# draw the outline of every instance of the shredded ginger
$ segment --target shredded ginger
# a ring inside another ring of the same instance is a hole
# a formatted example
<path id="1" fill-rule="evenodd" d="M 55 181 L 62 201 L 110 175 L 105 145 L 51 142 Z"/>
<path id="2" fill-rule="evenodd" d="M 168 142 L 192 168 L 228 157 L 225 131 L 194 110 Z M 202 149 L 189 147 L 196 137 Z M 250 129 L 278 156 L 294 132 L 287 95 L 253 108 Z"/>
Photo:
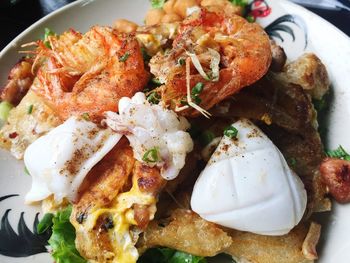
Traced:
<path id="1" fill-rule="evenodd" d="M 186 154 L 193 150 L 193 142 L 190 136 L 186 131 L 190 126 L 187 120 L 183 117 L 178 117 L 174 111 L 166 109 L 160 105 L 152 105 L 147 101 L 144 93 L 138 92 L 131 98 L 123 97 L 119 102 L 119 114 L 114 112 L 106 112 L 106 124 L 116 132 L 123 134 L 127 137 L 134 152 L 134 156 L 137 160 L 150 166 L 156 166 L 160 168 L 162 177 L 168 180 L 176 178 L 185 163 Z M 153 149 L 157 149 L 160 158 L 153 162 L 148 162 L 144 160 L 144 154 Z"/>

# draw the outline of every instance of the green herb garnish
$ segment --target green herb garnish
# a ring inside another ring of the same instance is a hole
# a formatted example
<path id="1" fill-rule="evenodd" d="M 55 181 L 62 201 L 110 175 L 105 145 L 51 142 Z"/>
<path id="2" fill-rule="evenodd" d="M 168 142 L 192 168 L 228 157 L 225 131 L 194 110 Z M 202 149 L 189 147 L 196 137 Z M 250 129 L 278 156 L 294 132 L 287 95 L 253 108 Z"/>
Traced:
<path id="1" fill-rule="evenodd" d="M 204 146 L 208 145 L 211 141 L 212 142 L 215 137 L 215 134 L 212 132 L 208 130 L 206 131 L 205 131 L 200 135 L 199 139 L 200 143 Z"/>
<path id="2" fill-rule="evenodd" d="M 24 170 L 25 174 L 30 175 L 30 174 L 26 166 L 25 165 Z"/>
<path id="3" fill-rule="evenodd" d="M 199 96 L 199 94 L 203 91 L 204 85 L 202 82 L 198 82 L 192 89 L 191 93 L 191 97 L 194 103 L 198 105 L 200 104 L 202 100 L 201 99 Z"/>
<path id="4" fill-rule="evenodd" d="M 157 92 L 154 92 L 150 93 L 147 97 L 147 101 L 151 103 L 152 104 L 157 104 L 159 103 L 161 98 L 159 94 Z"/>
<path id="5" fill-rule="evenodd" d="M 152 8 L 162 8 L 164 4 L 166 1 L 167 0 L 151 0 L 151 4 Z"/>
<path id="6" fill-rule="evenodd" d="M 120 57 L 119 58 L 119 62 L 125 62 L 128 58 L 130 55 L 129 51 L 128 53 L 127 51 L 125 54 Z"/>
<path id="7" fill-rule="evenodd" d="M 251 23 L 254 23 L 255 21 L 255 17 L 251 15 L 247 15 L 249 16 L 246 16 L 246 20 Z"/>
<path id="8" fill-rule="evenodd" d="M 335 150 L 331 151 L 331 150 L 326 151 L 326 154 L 328 157 L 341 159 L 350 161 L 350 156 L 345 150 L 342 146 L 340 146 Z"/>
<path id="9" fill-rule="evenodd" d="M 13 105 L 10 103 L 6 101 L 2 101 L 0 104 L 0 119 L 4 122 L 6 122 L 8 118 L 10 110 L 13 108 Z"/>
<path id="10" fill-rule="evenodd" d="M 149 55 L 144 47 L 141 47 L 141 51 L 143 58 L 144 62 L 149 62 L 151 58 L 151 56 Z"/>
<path id="11" fill-rule="evenodd" d="M 224 130 L 224 135 L 230 138 L 236 138 L 238 134 L 238 130 L 233 126 L 232 125 L 228 127 Z"/>
<path id="12" fill-rule="evenodd" d="M 81 116 L 84 120 L 89 121 L 90 121 L 90 118 L 89 113 L 83 113 Z"/>
<path id="13" fill-rule="evenodd" d="M 200 94 L 203 90 L 204 84 L 202 82 L 198 82 L 193 88 L 191 92 L 192 95 L 195 96 Z"/>
<path id="14" fill-rule="evenodd" d="M 162 84 L 159 79 L 155 78 L 153 78 L 152 77 L 151 82 L 159 86 L 162 85 Z"/>
<path id="15" fill-rule="evenodd" d="M 182 66 L 186 64 L 184 63 L 186 63 L 184 57 L 183 59 L 182 57 L 178 59 L 178 64 Z"/>
<path id="16" fill-rule="evenodd" d="M 248 1 L 246 0 L 229 0 L 229 3 L 230 1 L 233 5 L 245 7 L 248 3 Z"/>
<path id="17" fill-rule="evenodd" d="M 33 105 L 31 105 L 28 107 L 27 114 L 31 114 L 33 111 Z"/>
<path id="18" fill-rule="evenodd" d="M 48 213 L 44 215 L 44 216 L 40 221 L 37 226 L 37 233 L 40 234 L 44 233 L 45 232 L 53 225 L 53 221 L 52 220 L 54 216 L 52 213 Z"/>
<path id="19" fill-rule="evenodd" d="M 48 28 L 45 28 L 44 31 L 45 31 L 44 36 L 44 42 L 43 42 L 46 47 L 51 49 L 52 48 L 49 41 L 49 36 L 54 36 L 56 35 L 55 32 Z"/>
<path id="20" fill-rule="evenodd" d="M 158 149 L 155 147 L 151 149 L 147 151 L 146 151 L 142 158 L 142 160 L 149 163 L 153 163 L 159 161 L 160 157 L 159 156 Z"/>
<path id="21" fill-rule="evenodd" d="M 140 263 L 207 263 L 207 261 L 204 257 L 196 256 L 183 252 L 168 248 L 153 248 L 148 250 L 141 256 L 137 262 Z"/>
<path id="22" fill-rule="evenodd" d="M 320 99 L 313 99 L 312 102 L 317 112 L 320 112 L 326 109 L 328 106 L 327 96 L 326 95 L 324 96 Z"/>
<path id="23" fill-rule="evenodd" d="M 295 167 L 297 163 L 297 162 L 296 158 L 293 157 L 289 159 L 289 163 L 291 167 Z"/>

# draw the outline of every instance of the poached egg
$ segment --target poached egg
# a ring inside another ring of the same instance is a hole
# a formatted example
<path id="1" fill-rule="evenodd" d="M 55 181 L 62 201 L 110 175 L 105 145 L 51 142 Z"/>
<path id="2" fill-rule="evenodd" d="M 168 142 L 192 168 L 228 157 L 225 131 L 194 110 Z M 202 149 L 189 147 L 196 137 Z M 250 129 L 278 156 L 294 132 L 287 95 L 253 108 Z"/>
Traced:
<path id="1" fill-rule="evenodd" d="M 290 168 L 280 151 L 261 130 L 248 120 L 242 119 L 231 125 L 238 130 L 237 138 L 231 138 L 224 136 L 195 184 L 191 199 L 191 206 L 193 210 L 206 220 L 230 228 L 265 235 L 283 235 L 288 233 L 301 219 L 306 208 L 307 200 L 307 195 L 301 180 Z"/>
<path id="2" fill-rule="evenodd" d="M 53 195 L 56 202 L 61 202 L 64 197 L 74 201 L 79 187 L 88 173 L 118 142 L 122 136 L 114 132 L 109 128 L 105 129 L 100 128 L 95 124 L 82 118 L 72 117 L 63 123 L 35 141 L 27 148 L 24 154 L 24 162 L 26 167 L 32 178 L 32 185 L 31 189 L 26 196 L 26 202 L 30 203 L 43 200 L 51 195 Z"/>

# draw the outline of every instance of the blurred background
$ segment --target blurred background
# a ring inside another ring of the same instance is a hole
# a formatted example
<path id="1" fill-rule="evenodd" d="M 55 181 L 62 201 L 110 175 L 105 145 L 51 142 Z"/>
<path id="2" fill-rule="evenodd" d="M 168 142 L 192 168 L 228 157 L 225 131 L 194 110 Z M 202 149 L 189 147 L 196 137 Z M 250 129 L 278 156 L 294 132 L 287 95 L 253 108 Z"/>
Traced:
<path id="1" fill-rule="evenodd" d="M 0 0 L 0 50 L 4 48 L 11 40 L 33 23 L 51 12 L 75 0 Z M 336 26 L 350 36 L 350 0 L 341 0 L 337 1 L 333 0 L 292 0 L 305 6 L 309 9 L 327 20 Z M 349 8 L 349 10 L 339 7 L 342 5 Z M 96 0 L 100 2 L 104 0 Z"/>

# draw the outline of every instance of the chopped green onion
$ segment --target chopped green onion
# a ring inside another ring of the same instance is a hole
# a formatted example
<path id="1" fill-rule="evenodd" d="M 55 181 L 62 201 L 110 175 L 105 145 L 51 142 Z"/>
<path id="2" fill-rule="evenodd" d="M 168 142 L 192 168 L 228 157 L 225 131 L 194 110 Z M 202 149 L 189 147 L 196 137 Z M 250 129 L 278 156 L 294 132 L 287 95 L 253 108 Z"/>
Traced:
<path id="1" fill-rule="evenodd" d="M 248 1 L 246 0 L 229 0 L 233 5 L 245 7 L 248 3 Z"/>
<path id="2" fill-rule="evenodd" d="M 166 1 L 167 0 L 151 0 L 152 9 L 153 8 L 162 8 L 164 4 Z"/>
<path id="3" fill-rule="evenodd" d="M 195 96 L 199 94 L 203 91 L 204 84 L 202 82 L 198 82 L 193 88 L 191 92 L 191 94 Z"/>
<path id="4" fill-rule="evenodd" d="M 313 99 L 312 102 L 317 112 L 320 112 L 326 109 L 328 105 L 327 98 L 327 96 L 324 96 L 320 99 Z"/>
<path id="5" fill-rule="evenodd" d="M 181 58 L 178 59 L 178 64 L 182 66 L 185 65 L 185 59 L 181 57 Z"/>
<path id="6" fill-rule="evenodd" d="M 207 263 L 207 261 L 204 257 L 192 255 L 185 252 L 175 250 L 168 248 L 150 248 L 152 249 L 148 249 L 145 253 L 143 253 L 137 262 L 140 263 Z M 228 261 L 223 261 L 226 262 Z"/>
<path id="7" fill-rule="evenodd" d="M 40 221 L 37 226 L 37 233 L 40 234 L 44 233 L 45 232 L 53 225 L 53 221 L 52 220 L 54 216 L 52 213 L 48 213 L 44 215 L 44 216 Z"/>
<path id="8" fill-rule="evenodd" d="M 159 156 L 158 149 L 155 147 L 151 149 L 147 151 L 146 151 L 142 158 L 142 160 L 149 163 L 153 163 L 159 161 L 160 157 Z"/>
<path id="9" fill-rule="evenodd" d="M 147 51 L 143 46 L 141 49 L 141 54 L 142 52 L 143 59 L 145 62 L 149 62 L 151 58 L 151 57 L 152 56 L 148 55 Z"/>
<path id="10" fill-rule="evenodd" d="M 90 121 L 90 117 L 88 113 L 83 113 L 81 116 L 84 120 L 89 121 Z"/>
<path id="11" fill-rule="evenodd" d="M 48 37 L 50 36 L 54 36 L 56 35 L 55 32 L 54 32 L 50 29 L 48 28 L 43 29 L 45 30 L 44 37 L 44 44 L 46 47 L 51 49 L 52 48 L 49 41 Z"/>
<path id="12" fill-rule="evenodd" d="M 224 135 L 230 138 L 236 138 L 238 134 L 238 130 L 233 126 L 232 125 L 230 126 L 224 130 Z"/>
<path id="13" fill-rule="evenodd" d="M 159 103 L 161 98 L 160 97 L 158 93 L 157 92 L 153 92 L 147 97 L 147 101 L 153 104 L 157 104 Z"/>
<path id="14" fill-rule="evenodd" d="M 206 131 L 205 131 L 200 135 L 199 139 L 200 143 L 204 146 L 208 145 L 211 141 L 212 142 L 215 137 L 215 134 L 212 132 L 208 130 Z"/>
<path id="15" fill-rule="evenodd" d="M 33 112 L 33 105 L 30 105 L 28 108 L 27 113 L 30 114 Z"/>
<path id="16" fill-rule="evenodd" d="M 0 104 L 0 119 L 4 121 L 5 122 L 7 121 L 9 114 L 10 111 L 13 107 L 14 106 L 10 103 L 6 101 L 2 101 Z"/>
<path id="17" fill-rule="evenodd" d="M 190 129 L 188 131 L 192 139 L 196 139 L 201 133 L 201 131 L 199 127 L 195 125 L 192 124 Z"/>
<path id="18" fill-rule="evenodd" d="M 192 88 L 191 95 L 191 97 L 194 103 L 198 105 L 200 104 L 202 100 L 201 99 L 199 96 L 199 94 L 203 91 L 204 85 L 203 83 L 199 82 Z M 185 105 L 188 104 L 187 99 L 186 100 L 182 100 L 181 103 Z"/>
<path id="19" fill-rule="evenodd" d="M 293 157 L 289 159 L 289 162 L 291 167 L 295 167 L 297 163 L 297 160 Z"/>
<path id="20" fill-rule="evenodd" d="M 331 151 L 331 150 L 326 151 L 326 154 L 328 157 L 341 159 L 345 160 L 350 161 L 350 156 L 345 150 L 342 146 L 340 146 L 335 150 Z"/>
<path id="21" fill-rule="evenodd" d="M 198 105 L 202 102 L 201 98 L 197 95 L 193 96 L 192 95 L 192 99 L 194 103 Z"/>
<path id="22" fill-rule="evenodd" d="M 159 85 L 163 85 L 162 84 L 159 79 L 155 78 L 153 78 L 151 79 L 152 83 L 153 83 L 159 86 Z"/>
<path id="23" fill-rule="evenodd" d="M 130 56 L 129 52 L 126 52 L 125 54 L 120 57 L 119 58 L 119 62 L 125 62 L 128 58 Z"/>
<path id="24" fill-rule="evenodd" d="M 246 20 L 251 23 L 254 23 L 255 21 L 255 17 L 251 15 L 247 15 L 249 16 L 246 16 Z"/>

